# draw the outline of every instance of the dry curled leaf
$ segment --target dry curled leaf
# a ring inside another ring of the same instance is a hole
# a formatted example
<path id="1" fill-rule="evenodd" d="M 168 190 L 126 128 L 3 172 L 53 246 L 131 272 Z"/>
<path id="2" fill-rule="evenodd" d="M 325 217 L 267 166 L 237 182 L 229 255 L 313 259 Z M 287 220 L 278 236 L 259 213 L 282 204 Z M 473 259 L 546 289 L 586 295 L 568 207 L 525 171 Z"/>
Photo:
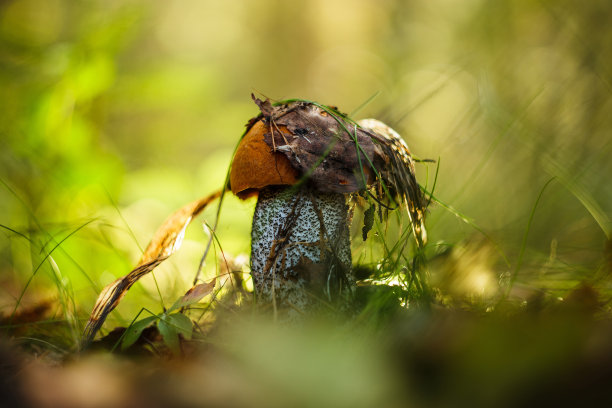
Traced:
<path id="1" fill-rule="evenodd" d="M 173 306 L 168 311 L 176 310 L 196 303 L 209 294 L 212 293 L 216 283 L 216 278 L 211 281 L 207 283 L 198 284 L 194 286 L 187 291 L 184 296 L 177 300 Z"/>
<path id="2" fill-rule="evenodd" d="M 139 279 L 150 272 L 171 255 L 180 248 L 187 227 L 192 219 L 196 216 L 211 202 L 220 196 L 222 192 L 218 191 L 210 195 L 195 201 L 183 207 L 170 216 L 156 232 L 143 254 L 139 263 L 131 272 L 108 285 L 102 290 L 95 304 L 85 328 L 83 336 L 83 346 L 87 346 L 91 342 L 109 314 L 116 306 L 132 285 Z"/>

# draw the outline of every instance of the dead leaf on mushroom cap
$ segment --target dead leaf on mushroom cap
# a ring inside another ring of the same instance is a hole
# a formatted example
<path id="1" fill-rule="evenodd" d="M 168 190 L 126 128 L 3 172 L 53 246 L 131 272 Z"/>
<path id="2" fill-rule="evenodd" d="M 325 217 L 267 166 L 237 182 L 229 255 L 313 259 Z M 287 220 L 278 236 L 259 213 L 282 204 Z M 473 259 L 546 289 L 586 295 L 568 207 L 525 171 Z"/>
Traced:
<path id="1" fill-rule="evenodd" d="M 180 248 L 187 227 L 192 219 L 197 215 L 211 202 L 221 196 L 222 192 L 218 191 L 208 196 L 188 204 L 171 215 L 158 229 L 144 252 L 138 265 L 129 273 L 123 277 L 116 280 L 104 288 L 98 297 L 85 328 L 82 341 L 83 348 L 89 345 L 109 314 L 117 305 L 133 284 L 139 279 L 150 272 Z"/>

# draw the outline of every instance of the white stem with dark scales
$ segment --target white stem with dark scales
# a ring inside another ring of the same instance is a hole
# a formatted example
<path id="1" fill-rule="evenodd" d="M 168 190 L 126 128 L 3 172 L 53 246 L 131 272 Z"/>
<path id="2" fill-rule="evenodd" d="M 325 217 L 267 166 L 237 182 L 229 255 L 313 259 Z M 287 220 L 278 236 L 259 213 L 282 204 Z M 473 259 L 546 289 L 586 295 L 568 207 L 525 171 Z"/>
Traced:
<path id="1" fill-rule="evenodd" d="M 336 193 L 321 193 L 304 186 L 300 189 L 268 187 L 260 192 L 253 219 L 251 265 L 255 291 L 258 302 L 272 304 L 275 311 L 281 311 L 281 318 L 290 320 L 316 308 L 320 301 L 328 302 L 351 297 L 355 284 L 351 269 L 351 256 L 349 231 L 350 217 L 346 194 Z"/>

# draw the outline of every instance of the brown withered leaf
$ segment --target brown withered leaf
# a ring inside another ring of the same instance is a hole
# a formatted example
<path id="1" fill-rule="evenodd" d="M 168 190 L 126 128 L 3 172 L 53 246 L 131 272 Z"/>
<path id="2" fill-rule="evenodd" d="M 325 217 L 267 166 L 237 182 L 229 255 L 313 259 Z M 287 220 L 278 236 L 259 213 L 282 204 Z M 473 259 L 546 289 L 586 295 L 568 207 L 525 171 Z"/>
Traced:
<path id="1" fill-rule="evenodd" d="M 251 97 L 253 100 L 258 106 L 263 115 L 267 116 L 268 117 L 272 115 L 274 111 L 274 108 L 269 99 L 267 99 L 263 101 L 255 97 L 255 96 L 252 92 Z"/>
<path id="2" fill-rule="evenodd" d="M 167 218 L 163 225 L 158 229 L 144 252 L 138 265 L 142 265 L 155 259 L 166 256 L 167 257 L 180 248 L 185 231 L 192 218 L 198 215 L 209 203 L 222 195 L 220 190 L 210 195 L 195 201 L 183 207 Z"/>
<path id="3" fill-rule="evenodd" d="M 222 192 L 218 191 L 210 195 L 195 201 L 183 207 L 170 216 L 158 229 L 143 254 L 137 266 L 129 273 L 123 277 L 116 280 L 104 288 L 98 297 L 85 328 L 81 345 L 86 348 L 91 342 L 109 314 L 117 305 L 133 284 L 139 279 L 150 272 L 180 248 L 187 227 L 193 218 L 199 214 L 209 203 L 221 196 Z"/>
<path id="4" fill-rule="evenodd" d="M 173 306 L 168 311 L 176 310 L 196 303 L 209 294 L 212 293 L 216 283 L 216 278 L 211 281 L 207 283 L 198 284 L 194 286 L 187 291 L 184 296 L 177 300 Z"/>

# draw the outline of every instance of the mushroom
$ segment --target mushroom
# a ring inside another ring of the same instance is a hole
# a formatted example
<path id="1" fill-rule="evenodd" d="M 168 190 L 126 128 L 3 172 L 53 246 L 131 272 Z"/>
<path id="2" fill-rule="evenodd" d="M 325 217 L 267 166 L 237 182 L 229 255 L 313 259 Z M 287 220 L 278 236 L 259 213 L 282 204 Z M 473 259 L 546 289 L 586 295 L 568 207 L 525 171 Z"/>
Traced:
<path id="1" fill-rule="evenodd" d="M 293 319 L 308 311 L 320 301 L 346 303 L 351 299 L 355 284 L 352 269 L 349 229 L 352 213 L 347 201 L 353 194 L 369 195 L 381 205 L 394 206 L 401 203 L 407 207 L 417 245 L 422 246 L 426 240 L 424 224 L 424 200 L 415 178 L 414 164 L 407 146 L 396 132 L 377 120 L 369 119 L 356 123 L 334 108 L 303 100 L 293 100 L 273 105 L 268 100 L 262 101 L 252 96 L 262 113 L 248 122 L 246 131 L 235 152 L 230 171 L 230 190 L 242 199 L 258 194 L 252 225 L 251 270 L 257 301 L 272 305 L 275 315 L 280 309 L 286 318 Z"/>

